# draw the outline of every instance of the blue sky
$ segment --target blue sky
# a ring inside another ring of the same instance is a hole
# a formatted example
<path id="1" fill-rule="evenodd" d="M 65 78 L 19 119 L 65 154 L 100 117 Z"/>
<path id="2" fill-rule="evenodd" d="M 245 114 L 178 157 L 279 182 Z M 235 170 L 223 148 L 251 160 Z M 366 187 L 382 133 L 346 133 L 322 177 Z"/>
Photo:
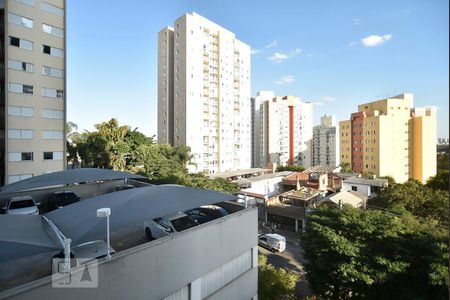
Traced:
<path id="1" fill-rule="evenodd" d="M 414 106 L 438 106 L 438 137 L 449 137 L 449 2 L 445 0 L 391 1 L 342 0 L 338 1 L 289 1 L 173 0 L 157 1 L 135 0 L 124 1 L 110 0 L 67 0 L 67 44 L 68 120 L 77 123 L 80 130 L 92 130 L 94 124 L 116 117 L 121 123 L 136 127 L 147 135 L 157 134 L 157 32 L 185 13 L 194 11 L 235 33 L 236 37 L 252 47 L 252 96 L 259 90 L 274 90 L 277 95 L 293 94 L 314 103 L 315 125 L 323 114 L 335 114 L 338 120 L 348 119 L 351 112 L 356 111 L 358 104 L 407 92 L 414 93 Z"/>

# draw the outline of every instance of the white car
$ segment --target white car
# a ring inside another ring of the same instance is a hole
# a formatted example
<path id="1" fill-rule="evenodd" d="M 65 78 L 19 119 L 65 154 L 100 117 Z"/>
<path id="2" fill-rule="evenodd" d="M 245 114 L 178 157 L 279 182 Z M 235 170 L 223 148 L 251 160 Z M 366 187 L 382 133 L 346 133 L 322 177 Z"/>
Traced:
<path id="1" fill-rule="evenodd" d="M 284 251 L 286 247 L 286 240 L 284 236 L 277 234 L 267 234 L 263 235 L 258 236 L 258 245 L 263 246 L 261 247 L 267 248 L 273 252 L 277 252 L 276 251 L 280 253 Z"/>
<path id="2" fill-rule="evenodd" d="M 179 232 L 198 225 L 198 222 L 188 215 L 179 211 L 178 213 L 171 215 L 163 217 L 156 218 L 151 221 L 144 224 L 145 232 L 147 238 L 151 241 L 155 239 L 163 237 L 174 233 Z"/>
<path id="3" fill-rule="evenodd" d="M 38 215 L 39 211 L 38 207 L 41 203 L 36 203 L 32 197 L 30 196 L 17 196 L 15 197 L 11 197 L 11 198 L 5 207 L 3 207 L 5 214 L 11 214 L 32 215 Z"/>

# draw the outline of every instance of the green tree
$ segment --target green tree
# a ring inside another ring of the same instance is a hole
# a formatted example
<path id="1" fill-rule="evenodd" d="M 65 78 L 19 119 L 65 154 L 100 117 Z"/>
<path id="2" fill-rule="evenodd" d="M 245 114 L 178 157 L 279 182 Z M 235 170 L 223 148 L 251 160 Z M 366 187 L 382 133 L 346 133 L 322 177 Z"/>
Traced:
<path id="1" fill-rule="evenodd" d="M 296 284 L 300 277 L 297 273 L 287 271 L 281 268 L 276 268 L 272 265 L 267 262 L 267 257 L 263 255 L 259 255 L 258 260 L 258 298 L 262 300 L 294 299 L 296 299 L 294 293 Z"/>
<path id="2" fill-rule="evenodd" d="M 369 200 L 369 205 L 400 211 L 407 211 L 419 217 L 433 219 L 444 223 L 448 222 L 449 195 L 448 190 L 435 190 L 423 185 L 417 180 L 410 179 L 403 184 L 392 184 L 384 188 L 378 193 L 376 198 Z"/>
<path id="3" fill-rule="evenodd" d="M 422 223 L 409 214 L 396 215 L 376 210 L 360 210 L 344 205 L 343 209 L 321 207 L 308 216 L 308 226 L 302 238 L 305 251 L 307 278 L 313 290 L 325 299 L 342 299 L 355 298 L 378 299 L 448 299 L 448 231 L 441 228 L 430 222 Z"/>
<path id="4" fill-rule="evenodd" d="M 441 170 L 435 176 L 431 178 L 427 181 L 426 186 L 432 189 L 448 191 L 449 189 L 449 170 Z"/>
<path id="5" fill-rule="evenodd" d="M 437 156 L 437 172 L 439 172 L 445 170 L 449 170 L 449 154 L 448 152 L 446 153 L 438 153 Z"/>
<path id="6" fill-rule="evenodd" d="M 305 170 L 306 169 L 302 166 L 296 165 L 289 165 L 285 166 L 280 166 L 277 168 L 277 172 L 286 171 L 301 172 Z"/>
<path id="7" fill-rule="evenodd" d="M 77 131 L 78 127 L 74 122 L 67 122 L 65 126 L 66 140 L 66 142 L 67 162 L 71 164 L 72 168 L 74 167 L 76 162 L 77 162 L 78 156 L 78 151 L 76 141 L 79 140 L 80 135 Z"/>
<path id="8" fill-rule="evenodd" d="M 129 126 L 119 126 L 118 120 L 114 118 L 110 120 L 99 124 L 94 124 L 97 131 L 98 138 L 103 140 L 104 152 L 108 156 L 107 163 L 107 168 L 110 168 L 114 170 L 124 170 L 126 163 L 126 157 L 129 152 L 129 146 L 124 140 L 127 133 L 129 132 L 130 128 Z"/>
<path id="9" fill-rule="evenodd" d="M 353 173 L 353 171 L 350 163 L 343 162 L 340 164 L 341 168 L 341 172 L 344 173 Z"/>

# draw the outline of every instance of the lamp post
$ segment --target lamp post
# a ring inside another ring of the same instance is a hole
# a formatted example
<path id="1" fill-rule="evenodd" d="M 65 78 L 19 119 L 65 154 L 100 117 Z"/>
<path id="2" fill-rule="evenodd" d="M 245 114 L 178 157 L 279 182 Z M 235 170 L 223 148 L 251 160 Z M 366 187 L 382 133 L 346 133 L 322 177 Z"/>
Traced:
<path id="1" fill-rule="evenodd" d="M 110 234 L 109 221 L 109 217 L 111 214 L 111 209 L 109 208 L 101 208 L 97 210 L 97 217 L 101 218 L 105 218 L 106 216 L 107 226 L 107 254 L 106 258 L 109 259 L 111 258 L 110 251 Z"/>

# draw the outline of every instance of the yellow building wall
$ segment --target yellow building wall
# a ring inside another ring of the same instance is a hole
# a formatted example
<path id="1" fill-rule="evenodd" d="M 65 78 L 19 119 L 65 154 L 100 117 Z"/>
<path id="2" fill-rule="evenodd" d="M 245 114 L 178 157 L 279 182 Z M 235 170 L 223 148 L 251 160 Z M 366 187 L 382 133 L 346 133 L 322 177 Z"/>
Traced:
<path id="1" fill-rule="evenodd" d="M 363 153 L 363 172 L 367 174 L 372 174 L 380 177 L 379 162 L 379 116 L 372 116 L 370 117 L 366 117 L 363 122 L 363 126 L 364 130 L 363 135 L 363 146 L 364 144 Z"/>
<path id="2" fill-rule="evenodd" d="M 435 176 L 437 171 L 436 160 L 436 119 L 434 115 L 430 115 L 424 116 L 413 117 L 411 120 L 411 128 L 412 132 L 411 136 L 412 140 L 411 156 L 412 171 L 410 177 L 425 183 L 431 177 Z"/>
<path id="3" fill-rule="evenodd" d="M 349 163 L 351 166 L 351 159 L 352 155 L 351 148 L 352 147 L 351 140 L 351 122 L 350 120 L 346 120 L 344 121 L 340 121 L 339 123 L 340 141 L 339 146 L 340 144 L 340 163 Z"/>
<path id="4" fill-rule="evenodd" d="M 377 136 L 379 152 L 379 165 L 378 176 L 392 176 L 396 182 L 403 183 L 408 180 L 409 176 L 409 125 L 408 118 L 397 116 L 388 115 L 378 116 L 379 124 L 379 128 L 377 132 Z"/>

